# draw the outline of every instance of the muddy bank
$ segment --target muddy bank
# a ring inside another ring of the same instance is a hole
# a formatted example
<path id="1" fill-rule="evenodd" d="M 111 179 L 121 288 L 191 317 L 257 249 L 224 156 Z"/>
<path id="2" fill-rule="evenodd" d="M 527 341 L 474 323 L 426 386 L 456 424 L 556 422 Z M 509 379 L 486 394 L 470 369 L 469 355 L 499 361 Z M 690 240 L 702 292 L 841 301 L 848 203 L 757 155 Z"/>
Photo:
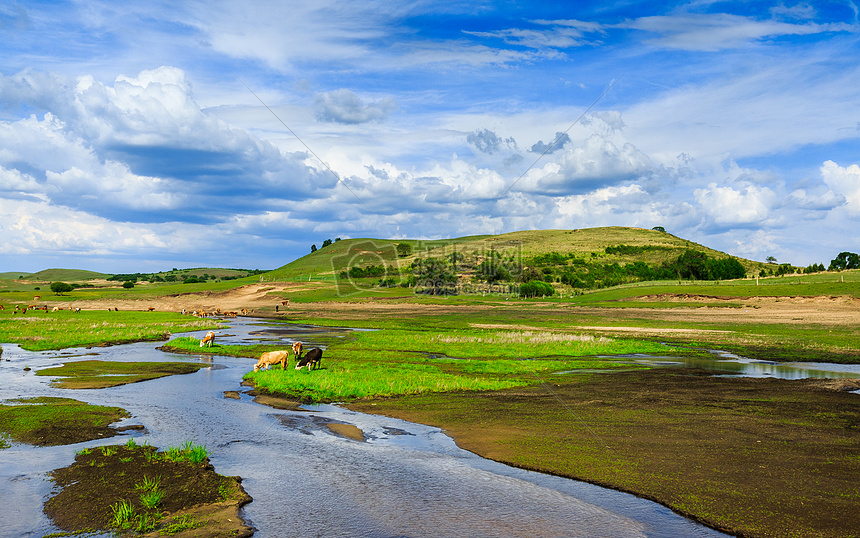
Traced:
<path id="1" fill-rule="evenodd" d="M 708 371 L 658 369 L 645 371 L 555 377 L 542 385 L 496 392 L 414 396 L 349 404 L 350 409 L 389 416 L 440 427 L 455 439 L 458 445 L 481 456 L 515 466 L 591 482 L 651 499 L 714 528 L 744 536 L 851 536 L 860 525 L 860 481 L 860 396 L 844 390 L 860 386 L 858 381 L 790 380 L 715 377 Z"/>
<path id="2" fill-rule="evenodd" d="M 90 449 L 78 454 L 73 465 L 50 473 L 59 491 L 45 502 L 44 510 L 57 526 L 68 532 L 117 529 L 132 530 L 158 537 L 169 529 L 176 532 L 170 535 L 188 537 L 251 536 L 254 531 L 239 518 L 239 508 L 252 500 L 242 488 L 240 478 L 219 476 L 205 458 L 201 463 L 173 461 L 150 446 L 115 445 Z M 158 501 L 152 502 L 153 497 L 144 497 L 157 491 Z M 128 517 L 118 518 L 122 505 Z"/>

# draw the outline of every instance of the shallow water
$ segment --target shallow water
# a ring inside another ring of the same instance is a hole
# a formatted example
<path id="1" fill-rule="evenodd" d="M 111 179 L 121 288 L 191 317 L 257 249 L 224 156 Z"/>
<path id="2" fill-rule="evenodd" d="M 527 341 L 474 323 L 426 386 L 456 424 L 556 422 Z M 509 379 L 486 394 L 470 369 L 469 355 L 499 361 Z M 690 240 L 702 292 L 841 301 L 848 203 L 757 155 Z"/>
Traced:
<path id="1" fill-rule="evenodd" d="M 258 529 L 257 536 L 363 536 L 372 537 L 421 536 L 723 536 L 659 505 L 629 495 L 567 479 L 520 470 L 477 457 L 460 449 L 439 429 L 380 416 L 360 414 L 331 405 L 312 406 L 301 412 L 276 410 L 253 402 L 244 392 L 238 400 L 224 397 L 224 391 L 239 390 L 242 375 L 253 367 L 253 359 L 168 354 L 156 350 L 157 344 L 140 343 L 114 347 L 30 353 L 5 343 L 0 367 L 0 399 L 45 395 L 66 396 L 96 404 L 122 406 L 133 415 L 120 425 L 142 424 L 147 431 L 134 433 L 136 440 L 159 447 L 178 446 L 189 440 L 208 447 L 211 461 L 220 474 L 243 476 L 243 486 L 255 500 L 244 508 L 243 517 Z M 125 443 L 127 435 L 70 446 L 38 448 L 18 444 L 0 453 L 0 497 L 7 500 L 0 528 L 1 536 L 39 536 L 56 530 L 40 509 L 52 489 L 45 473 L 73 463 L 75 451 L 88 446 Z M 48 387 L 46 379 L 22 370 L 26 366 L 39 370 L 87 353 L 97 353 L 100 360 L 202 361 L 212 365 L 199 372 L 106 389 L 73 391 Z M 281 341 L 288 347 L 299 334 L 307 349 L 344 333 L 330 334 L 311 327 L 292 328 L 239 318 L 219 333 L 218 342 Z M 325 425 L 331 422 L 351 424 L 363 431 L 364 442 L 340 437 Z"/>
<path id="2" fill-rule="evenodd" d="M 697 358 L 680 358 L 673 357 L 659 358 L 640 356 L 635 357 L 635 362 L 652 365 L 695 367 L 724 371 L 726 375 L 741 377 L 770 377 L 793 380 L 811 378 L 860 378 L 860 364 L 845 364 L 810 362 L 798 362 L 784 363 L 751 359 L 727 352 L 716 350 L 710 350 L 715 359 Z"/>

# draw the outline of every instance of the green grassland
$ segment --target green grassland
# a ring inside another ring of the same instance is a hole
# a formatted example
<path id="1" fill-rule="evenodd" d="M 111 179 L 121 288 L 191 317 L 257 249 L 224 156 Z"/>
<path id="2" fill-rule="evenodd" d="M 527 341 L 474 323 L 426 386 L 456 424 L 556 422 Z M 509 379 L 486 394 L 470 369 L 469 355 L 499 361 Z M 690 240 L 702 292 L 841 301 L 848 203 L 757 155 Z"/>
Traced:
<path id="1" fill-rule="evenodd" d="M 67 310 L 54 313 L 37 311 L 23 315 L 15 315 L 8 309 L 0 312 L 0 342 L 17 343 L 24 349 L 32 351 L 145 341 L 167 340 L 171 333 L 216 328 L 220 325 L 212 320 L 199 320 L 169 312 L 131 312 L 83 311 L 76 314 Z"/>
<path id="2" fill-rule="evenodd" d="M 116 433 L 108 425 L 131 415 L 119 407 L 96 406 L 68 398 L 46 397 L 9 400 L 0 405 L 0 432 L 4 433 L 16 441 L 39 445 L 52 445 L 74 443 L 101 437 L 108 437 Z"/>

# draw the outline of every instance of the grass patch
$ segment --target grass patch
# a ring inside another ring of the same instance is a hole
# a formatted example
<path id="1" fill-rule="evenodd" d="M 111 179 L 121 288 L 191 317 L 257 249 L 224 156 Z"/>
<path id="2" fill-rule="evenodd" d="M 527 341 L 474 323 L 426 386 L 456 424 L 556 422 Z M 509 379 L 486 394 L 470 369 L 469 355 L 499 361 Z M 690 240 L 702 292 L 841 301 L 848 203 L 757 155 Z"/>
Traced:
<path id="1" fill-rule="evenodd" d="M 76 443 L 115 435 L 116 433 L 109 425 L 130 416 L 128 412 L 118 407 L 111 407 L 91 405 L 74 399 L 51 397 L 41 397 L 24 399 L 10 400 L 0 406 L 0 430 L 14 441 L 43 446 L 51 446 Z"/>
<path id="2" fill-rule="evenodd" d="M 171 333 L 216 328 L 220 325 L 208 320 L 199 320 L 168 312 L 130 312 L 83 311 L 76 314 L 66 310 L 54 313 L 38 311 L 15 315 L 8 309 L 0 311 L 0 342 L 18 343 L 23 349 L 31 351 L 117 344 L 141 341 L 154 341 L 167 340 Z"/>
<path id="3" fill-rule="evenodd" d="M 192 373 L 209 365 L 205 364 L 170 362 L 123 362 L 92 360 L 69 362 L 62 366 L 43 369 L 38 371 L 35 375 L 57 377 L 51 382 L 52 386 L 70 389 L 96 389 L 149 380 L 167 376 Z"/>
<path id="4" fill-rule="evenodd" d="M 341 401 L 361 398 L 388 397 L 429 392 L 481 391 L 496 390 L 539 383 L 555 372 L 590 369 L 642 368 L 627 361 L 598 356 L 640 353 L 667 353 L 666 347 L 655 343 L 543 331 L 474 330 L 466 329 L 443 332 L 397 329 L 381 331 L 360 332 L 325 350 L 321 369 L 312 372 L 275 368 L 247 373 L 244 378 L 253 382 L 258 389 L 300 398 L 306 401 Z"/>
<path id="5" fill-rule="evenodd" d="M 205 456 L 201 459 L 177 458 L 172 455 L 175 449 L 159 452 L 152 446 L 113 445 L 110 450 L 92 450 L 76 454 L 74 465 L 53 471 L 50 476 L 60 490 L 45 502 L 45 511 L 55 524 L 66 532 L 112 531 L 145 533 L 156 531 L 164 535 L 171 535 L 208 524 L 215 527 L 210 530 L 219 535 L 245 534 L 235 531 L 246 530 L 238 515 L 238 507 L 250 501 L 236 477 L 227 477 L 216 474 Z M 188 441 L 178 452 L 194 452 L 195 445 Z"/>

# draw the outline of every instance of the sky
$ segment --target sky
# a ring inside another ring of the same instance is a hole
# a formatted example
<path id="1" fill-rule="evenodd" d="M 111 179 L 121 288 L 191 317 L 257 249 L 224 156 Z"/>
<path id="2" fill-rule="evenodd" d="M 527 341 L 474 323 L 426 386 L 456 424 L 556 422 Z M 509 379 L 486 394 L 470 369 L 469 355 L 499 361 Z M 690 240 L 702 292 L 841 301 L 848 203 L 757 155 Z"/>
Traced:
<path id="1" fill-rule="evenodd" d="M 437 239 L 535 229 L 574 229 L 607 226 L 662 227 L 673 234 L 740 257 L 804 265 L 830 262 L 840 251 L 860 252 L 860 6 L 853 1 L 641 2 L 354 0 L 169 2 L 6 2 L 0 5 L 0 272 L 31 272 L 57 267 L 113 273 L 146 272 L 192 267 L 277 268 L 336 238 Z"/>

